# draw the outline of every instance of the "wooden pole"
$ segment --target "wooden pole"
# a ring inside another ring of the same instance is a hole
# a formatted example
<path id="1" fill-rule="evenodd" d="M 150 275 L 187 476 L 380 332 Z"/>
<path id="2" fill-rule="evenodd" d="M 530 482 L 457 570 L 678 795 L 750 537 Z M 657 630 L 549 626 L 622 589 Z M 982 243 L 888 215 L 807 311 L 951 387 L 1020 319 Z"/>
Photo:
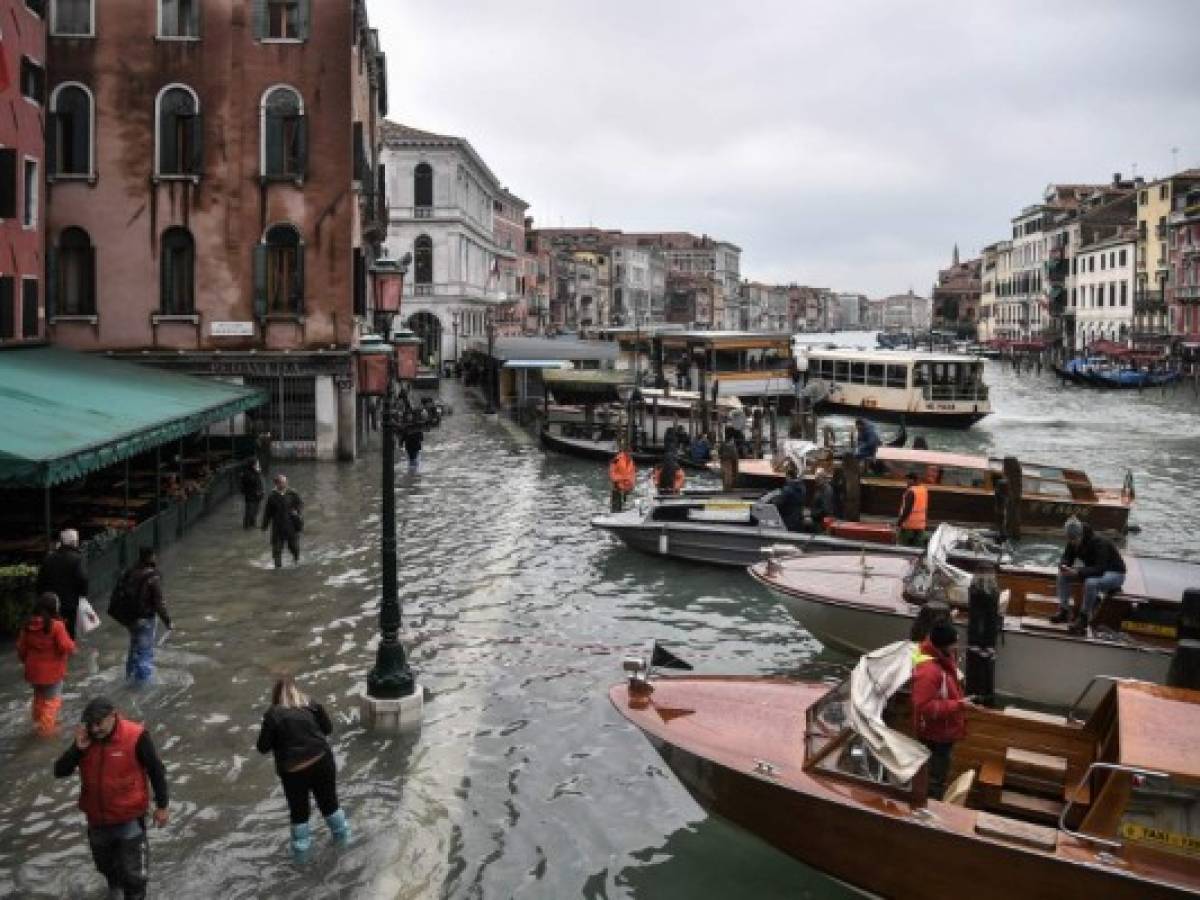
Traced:
<path id="1" fill-rule="evenodd" d="M 653 445 L 658 445 L 660 442 L 658 430 L 658 398 L 656 396 L 652 398 L 652 430 L 649 442 Z"/>
<path id="2" fill-rule="evenodd" d="M 1021 510 L 1023 491 L 1021 466 L 1016 457 L 1006 456 L 1003 462 L 1004 476 L 1007 482 L 1007 506 L 1005 518 L 1007 536 L 1014 540 L 1019 540 L 1021 535 Z"/>
<path id="3" fill-rule="evenodd" d="M 843 509 L 845 519 L 849 521 L 858 521 L 861 513 L 861 494 L 860 467 L 859 460 L 851 455 L 847 455 L 843 461 L 842 469 L 845 486 L 845 495 Z"/>
<path id="4" fill-rule="evenodd" d="M 773 454 L 778 448 L 777 419 L 776 410 L 773 406 L 768 409 L 769 427 L 769 443 Z"/>

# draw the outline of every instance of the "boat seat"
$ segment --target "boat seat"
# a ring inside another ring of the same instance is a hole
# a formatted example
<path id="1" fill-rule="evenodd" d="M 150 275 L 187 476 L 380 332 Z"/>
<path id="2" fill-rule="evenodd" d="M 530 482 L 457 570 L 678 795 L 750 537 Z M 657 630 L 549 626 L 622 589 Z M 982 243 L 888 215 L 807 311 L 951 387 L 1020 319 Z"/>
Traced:
<path id="1" fill-rule="evenodd" d="M 1034 593 L 1025 594 L 1024 612 L 1025 616 L 1047 618 L 1057 612 L 1059 607 L 1057 597 L 1049 595 Z"/>
<path id="2" fill-rule="evenodd" d="M 1057 849 L 1058 830 L 983 812 L 979 812 L 976 819 L 975 832 L 980 835 L 1023 845 L 1050 852 Z"/>
<path id="3" fill-rule="evenodd" d="M 1023 708 L 1014 706 L 1008 706 L 1003 709 L 1003 714 L 1008 716 L 1057 725 L 1067 725 L 1068 721 L 1065 716 L 1057 715 Z"/>
<path id="4" fill-rule="evenodd" d="M 968 769 L 961 773 L 946 790 L 941 802 L 959 806 L 966 806 L 968 797 L 975 780 L 976 774 L 976 769 Z"/>
<path id="5" fill-rule="evenodd" d="M 999 811 L 1028 819 L 1032 819 L 1047 825 L 1057 825 L 1065 805 L 1063 801 L 1035 795 L 1016 790 L 1001 790 L 999 801 L 996 807 Z"/>

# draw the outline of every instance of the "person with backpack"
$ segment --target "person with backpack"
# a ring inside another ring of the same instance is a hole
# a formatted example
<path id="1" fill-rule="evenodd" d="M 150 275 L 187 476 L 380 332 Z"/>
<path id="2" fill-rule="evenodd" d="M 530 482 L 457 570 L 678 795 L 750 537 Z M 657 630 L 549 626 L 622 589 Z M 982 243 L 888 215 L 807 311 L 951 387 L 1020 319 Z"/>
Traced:
<path id="1" fill-rule="evenodd" d="M 156 619 L 161 619 L 168 632 L 173 628 L 163 597 L 156 553 L 152 547 L 141 547 L 138 564 L 120 577 L 110 599 L 109 614 L 129 631 L 130 641 L 126 664 L 126 677 L 136 684 L 146 684 L 153 678 Z"/>
<path id="2" fill-rule="evenodd" d="M 271 705 L 264 715 L 256 747 L 261 754 L 272 753 L 288 806 L 291 823 L 291 849 L 296 862 L 302 862 L 307 858 L 312 842 L 309 820 L 311 812 L 310 795 L 314 798 L 337 844 L 344 845 L 350 838 L 350 826 L 338 800 L 336 784 L 336 763 L 327 739 L 332 731 L 332 724 L 324 708 L 304 695 L 291 675 L 284 675 L 276 681 L 271 694 Z"/>
<path id="3" fill-rule="evenodd" d="M 38 597 L 32 614 L 18 636 L 17 645 L 18 656 L 24 667 L 25 680 L 33 687 L 31 715 L 37 733 L 43 737 L 50 737 L 56 731 L 58 714 L 62 704 L 62 690 L 66 672 L 68 656 L 75 652 L 76 646 L 59 615 L 59 601 L 55 594 L 47 592 Z"/>
<path id="4" fill-rule="evenodd" d="M 303 502 L 297 492 L 289 488 L 286 476 L 278 474 L 273 477 L 274 489 L 267 499 L 263 515 L 262 530 L 270 529 L 270 542 L 275 568 L 282 568 L 282 552 L 285 544 L 291 552 L 294 562 L 298 563 L 299 551 L 298 536 L 303 527 Z"/>

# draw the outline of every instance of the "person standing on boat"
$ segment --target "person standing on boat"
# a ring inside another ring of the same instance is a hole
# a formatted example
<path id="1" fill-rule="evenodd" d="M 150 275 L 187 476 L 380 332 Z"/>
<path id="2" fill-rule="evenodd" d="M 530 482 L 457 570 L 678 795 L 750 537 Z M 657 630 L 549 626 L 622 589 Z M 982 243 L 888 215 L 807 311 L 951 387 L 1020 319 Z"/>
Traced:
<path id="1" fill-rule="evenodd" d="M 781 489 L 774 503 L 788 531 L 800 531 L 803 526 L 806 489 L 795 464 L 789 461 L 785 467 L 785 485 Z"/>
<path id="2" fill-rule="evenodd" d="M 722 477 L 722 487 L 726 492 L 735 490 L 739 469 L 739 453 L 735 436 L 735 430 L 730 426 L 725 433 L 725 439 L 721 444 L 718 452 L 720 461 Z"/>
<path id="3" fill-rule="evenodd" d="M 943 796 L 954 744 L 966 736 L 966 708 L 968 704 L 958 678 L 958 670 L 953 650 L 958 638 L 956 628 L 946 620 L 933 623 L 928 636 L 913 650 L 912 701 L 915 735 L 930 750 L 929 771 L 929 797 L 939 800 Z"/>
<path id="4" fill-rule="evenodd" d="M 672 453 L 665 457 L 663 462 L 654 468 L 653 473 L 654 484 L 659 493 L 669 495 L 682 493 L 685 483 L 685 474 Z"/>
<path id="5" fill-rule="evenodd" d="M 854 457 L 861 461 L 874 461 L 878 450 L 881 445 L 881 439 L 875 425 L 863 418 L 855 418 L 856 442 Z"/>
<path id="6" fill-rule="evenodd" d="M 1071 616 L 1071 598 L 1073 581 L 1080 580 L 1083 584 L 1083 600 L 1080 614 L 1072 621 L 1071 634 L 1085 634 L 1094 616 L 1097 596 L 1101 593 L 1107 594 L 1120 590 L 1125 582 L 1126 564 L 1114 544 L 1106 538 L 1093 532 L 1092 528 L 1072 516 L 1065 524 L 1067 540 L 1060 563 L 1056 582 L 1059 610 L 1049 621 L 1056 623 L 1066 622 Z"/>
<path id="7" fill-rule="evenodd" d="M 699 433 L 690 441 L 688 454 L 690 459 L 693 463 L 702 465 L 707 464 L 711 458 L 711 447 L 707 435 L 703 433 Z"/>
<path id="8" fill-rule="evenodd" d="M 619 512 L 623 510 L 626 498 L 634 491 L 637 473 L 633 457 L 627 448 L 621 447 L 610 462 L 609 467 L 609 476 L 611 484 L 611 497 L 610 508 L 612 512 Z"/>
<path id="9" fill-rule="evenodd" d="M 915 472 L 909 472 L 906 477 L 908 486 L 905 492 L 897 521 L 899 532 L 899 543 L 903 546 L 922 546 L 926 540 L 927 517 L 929 495 L 927 485 L 919 483 L 919 478 Z"/>

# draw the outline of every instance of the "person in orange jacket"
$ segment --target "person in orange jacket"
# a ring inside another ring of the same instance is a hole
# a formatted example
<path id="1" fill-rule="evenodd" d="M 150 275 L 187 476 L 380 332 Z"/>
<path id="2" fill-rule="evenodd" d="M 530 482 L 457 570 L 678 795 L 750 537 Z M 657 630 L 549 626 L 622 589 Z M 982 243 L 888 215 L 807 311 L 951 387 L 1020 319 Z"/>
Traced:
<path id="1" fill-rule="evenodd" d="M 609 467 L 609 476 L 612 487 L 610 508 L 613 513 L 622 511 L 626 498 L 634 491 L 637 473 L 635 464 L 631 454 L 627 448 L 621 447 L 610 462 Z"/>
<path id="2" fill-rule="evenodd" d="M 17 651 L 24 668 L 25 679 L 33 688 L 31 715 L 36 731 L 43 737 L 51 736 L 56 729 L 58 714 L 62 705 L 62 689 L 69 655 L 75 652 L 76 646 L 59 614 L 59 601 L 57 595 L 47 592 L 39 595 L 32 614 L 18 636 Z"/>

